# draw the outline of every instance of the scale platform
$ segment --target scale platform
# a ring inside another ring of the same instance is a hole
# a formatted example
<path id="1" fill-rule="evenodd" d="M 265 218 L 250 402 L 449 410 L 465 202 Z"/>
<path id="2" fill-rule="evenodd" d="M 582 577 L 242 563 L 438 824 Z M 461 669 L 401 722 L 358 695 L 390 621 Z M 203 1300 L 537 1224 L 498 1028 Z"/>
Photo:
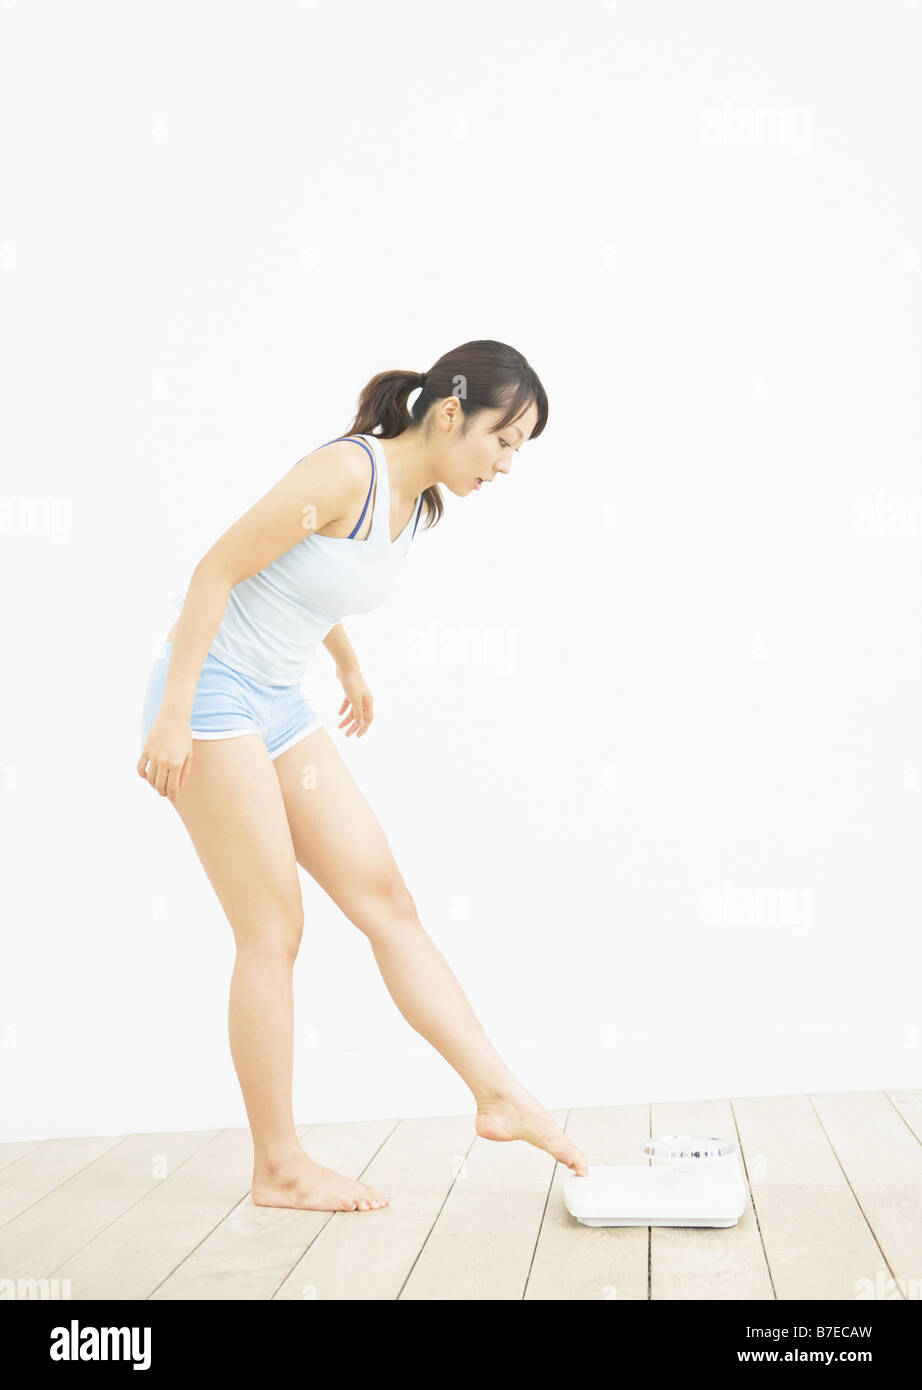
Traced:
<path id="1" fill-rule="evenodd" d="M 745 1208 L 748 1196 L 735 1143 L 712 1136 L 666 1135 L 646 1140 L 640 1151 L 651 1163 L 619 1166 L 589 1165 L 589 1176 L 569 1175 L 564 1186 L 564 1204 L 572 1216 L 586 1226 L 649 1226 L 728 1227 L 736 1225 Z"/>

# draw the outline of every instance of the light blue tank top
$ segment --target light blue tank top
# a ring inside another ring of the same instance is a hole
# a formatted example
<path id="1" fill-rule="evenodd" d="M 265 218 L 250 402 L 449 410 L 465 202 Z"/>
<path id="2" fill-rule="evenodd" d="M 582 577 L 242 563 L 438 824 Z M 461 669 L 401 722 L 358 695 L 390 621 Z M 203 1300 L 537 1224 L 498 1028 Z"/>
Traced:
<path id="1" fill-rule="evenodd" d="M 345 617 L 373 610 L 391 590 L 416 530 L 422 506 L 422 493 L 408 522 L 395 541 L 390 540 L 390 491 L 386 457 L 380 440 L 374 434 L 347 435 L 365 449 L 371 460 L 371 483 L 363 512 L 348 538 L 310 534 L 268 565 L 231 589 L 223 617 L 208 654 L 258 681 L 273 685 L 299 684 L 308 664 L 329 630 Z M 371 528 L 366 539 L 357 539 L 355 534 L 364 522 L 373 489 L 374 498 Z M 186 590 L 173 601 L 181 609 Z"/>

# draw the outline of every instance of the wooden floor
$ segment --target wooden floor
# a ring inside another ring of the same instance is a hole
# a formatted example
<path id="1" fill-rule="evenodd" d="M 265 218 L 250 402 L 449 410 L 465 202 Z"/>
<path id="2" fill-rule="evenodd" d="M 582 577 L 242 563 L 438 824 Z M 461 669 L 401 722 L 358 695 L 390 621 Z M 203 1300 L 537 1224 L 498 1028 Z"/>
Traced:
<path id="1" fill-rule="evenodd" d="M 703 1101 L 553 1112 L 594 1164 L 644 1161 L 637 1148 L 650 1134 L 699 1133 L 739 1139 L 751 1198 L 737 1226 L 728 1229 L 586 1228 L 568 1215 L 561 1196 L 568 1171 L 528 1144 L 488 1142 L 474 1135 L 473 1116 L 303 1126 L 299 1137 L 312 1158 L 385 1191 L 391 1205 L 371 1212 L 324 1213 L 255 1207 L 250 1196 L 252 1146 L 248 1129 L 37 1141 L 0 1145 L 0 1280 L 6 1297 L 42 1296 L 20 1281 L 47 1280 L 44 1296 L 78 1299 L 409 1299 L 420 1300 L 577 1299 L 917 1299 L 922 1297 L 922 1090 Z"/>

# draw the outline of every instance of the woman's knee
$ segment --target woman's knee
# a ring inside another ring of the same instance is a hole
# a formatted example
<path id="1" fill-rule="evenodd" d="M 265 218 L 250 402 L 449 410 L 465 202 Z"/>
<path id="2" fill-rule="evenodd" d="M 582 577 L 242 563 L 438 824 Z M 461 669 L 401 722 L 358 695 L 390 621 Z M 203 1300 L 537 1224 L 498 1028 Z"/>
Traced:
<path id="1" fill-rule="evenodd" d="M 292 906 L 284 910 L 261 914 L 259 918 L 243 922 L 232 922 L 238 953 L 245 952 L 251 955 L 294 959 L 298 952 L 303 935 L 304 919 L 303 906 Z"/>
<path id="2" fill-rule="evenodd" d="M 415 900 L 395 863 L 391 861 L 383 864 L 367 875 L 360 885 L 354 909 L 348 914 L 354 924 L 367 935 L 405 925 L 410 925 L 419 921 Z"/>

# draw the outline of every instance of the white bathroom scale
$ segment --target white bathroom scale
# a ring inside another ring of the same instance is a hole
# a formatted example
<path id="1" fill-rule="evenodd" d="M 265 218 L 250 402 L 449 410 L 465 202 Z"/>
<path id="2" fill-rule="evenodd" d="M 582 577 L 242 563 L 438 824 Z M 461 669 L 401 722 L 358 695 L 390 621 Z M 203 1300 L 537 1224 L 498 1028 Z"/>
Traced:
<path id="1" fill-rule="evenodd" d="M 745 1208 L 747 1196 L 736 1144 L 713 1136 L 666 1135 L 646 1140 L 640 1151 L 651 1163 L 618 1166 L 588 1165 L 589 1176 L 568 1175 L 564 1188 L 564 1202 L 568 1212 L 586 1226 L 654 1226 L 729 1227 L 737 1223 Z"/>

